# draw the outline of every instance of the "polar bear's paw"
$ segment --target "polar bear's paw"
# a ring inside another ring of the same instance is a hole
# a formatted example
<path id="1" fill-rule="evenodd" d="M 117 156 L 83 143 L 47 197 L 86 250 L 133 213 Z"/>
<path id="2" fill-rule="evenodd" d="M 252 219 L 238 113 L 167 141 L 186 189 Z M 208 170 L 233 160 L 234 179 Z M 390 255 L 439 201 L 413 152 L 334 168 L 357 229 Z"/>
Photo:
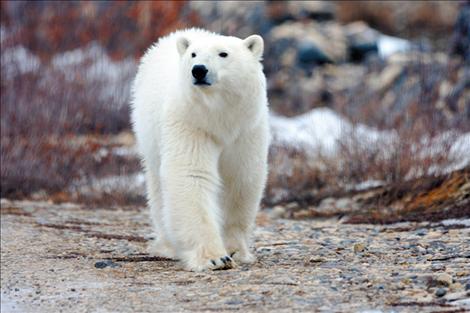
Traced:
<path id="1" fill-rule="evenodd" d="M 233 251 L 235 252 L 231 252 L 230 255 L 236 262 L 248 264 L 252 264 L 256 262 L 256 257 L 252 254 L 248 252 L 243 253 L 239 251 Z"/>
<path id="2" fill-rule="evenodd" d="M 148 253 L 153 256 L 158 256 L 173 259 L 177 259 L 176 254 L 174 250 L 171 245 L 163 240 L 155 239 L 153 239 L 148 243 L 147 250 Z"/>
<path id="3" fill-rule="evenodd" d="M 208 270 L 222 270 L 231 269 L 237 266 L 235 262 L 230 256 L 226 255 L 225 256 L 209 259 L 199 260 L 195 260 L 186 262 L 186 266 L 189 270 L 198 272 Z"/>
<path id="4" fill-rule="evenodd" d="M 224 256 L 217 259 L 211 259 L 210 261 L 212 270 L 225 269 L 230 269 L 235 267 L 236 265 L 233 259 L 229 256 Z"/>

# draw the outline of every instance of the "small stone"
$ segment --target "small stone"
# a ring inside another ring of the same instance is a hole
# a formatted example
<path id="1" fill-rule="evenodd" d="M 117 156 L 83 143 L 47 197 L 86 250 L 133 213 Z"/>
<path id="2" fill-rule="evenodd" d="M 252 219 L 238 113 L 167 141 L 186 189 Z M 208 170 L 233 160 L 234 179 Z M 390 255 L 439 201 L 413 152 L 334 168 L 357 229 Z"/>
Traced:
<path id="1" fill-rule="evenodd" d="M 466 291 L 469 291 L 470 289 L 470 282 L 468 283 L 466 283 L 465 288 Z"/>
<path id="2" fill-rule="evenodd" d="M 95 267 L 101 269 L 107 267 L 116 268 L 122 266 L 117 263 L 116 263 L 111 260 L 106 260 L 104 261 L 99 261 L 95 263 Z"/>
<path id="3" fill-rule="evenodd" d="M 280 218 L 284 216 L 286 212 L 286 210 L 283 206 L 277 205 L 272 209 L 271 214 L 270 214 L 272 218 Z"/>
<path id="4" fill-rule="evenodd" d="M 96 262 L 94 266 L 99 269 L 102 269 L 107 267 L 108 265 L 107 261 L 100 261 Z"/>
<path id="5" fill-rule="evenodd" d="M 462 284 L 457 282 L 458 283 L 454 283 L 449 286 L 450 290 L 455 291 L 461 290 L 463 289 L 463 285 Z"/>
<path id="6" fill-rule="evenodd" d="M 243 304 L 243 301 L 239 299 L 231 299 L 233 300 L 229 300 L 225 302 L 225 304 L 230 305 L 238 305 Z"/>
<path id="7" fill-rule="evenodd" d="M 431 231 L 427 233 L 427 237 L 426 238 L 430 239 L 434 239 L 441 238 L 442 237 L 442 233 L 438 231 Z"/>
<path id="8" fill-rule="evenodd" d="M 295 202 L 288 203 L 285 207 L 286 210 L 289 211 L 297 209 L 299 207 L 298 203 L 294 201 Z"/>
<path id="9" fill-rule="evenodd" d="M 353 206 L 353 200 L 349 198 L 341 198 L 337 200 L 335 204 L 338 209 L 347 209 L 349 207 Z"/>
<path id="10" fill-rule="evenodd" d="M 436 296 L 439 297 L 443 297 L 445 294 L 446 296 L 447 290 L 443 288 L 438 288 L 435 293 Z"/>
<path id="11" fill-rule="evenodd" d="M 308 260 L 309 263 L 316 263 L 325 262 L 325 258 L 316 256 L 312 257 L 311 256 Z"/>
<path id="12" fill-rule="evenodd" d="M 312 212 L 306 209 L 305 210 L 301 210 L 293 213 L 293 218 L 296 219 L 303 219 L 308 218 L 312 216 Z"/>
<path id="13" fill-rule="evenodd" d="M 273 279 L 273 280 L 269 282 L 274 285 L 298 285 L 298 283 L 292 279 L 291 279 L 287 277 L 285 278 L 280 277 Z"/>
<path id="14" fill-rule="evenodd" d="M 374 43 L 368 43 L 351 45 L 350 50 L 350 59 L 355 62 L 359 62 L 365 59 L 367 55 L 372 54 L 377 54 L 378 52 L 378 46 L 376 42 L 372 42 Z"/>
<path id="15" fill-rule="evenodd" d="M 319 64 L 332 63 L 331 59 L 327 56 L 325 52 L 321 50 L 318 46 L 313 43 L 309 42 L 301 42 L 298 47 L 297 58 L 298 62 L 303 65 L 308 64 Z"/>
<path id="16" fill-rule="evenodd" d="M 411 284 L 412 280 L 409 278 L 404 278 L 400 281 L 404 284 L 407 285 Z"/>
<path id="17" fill-rule="evenodd" d="M 446 270 L 446 266 L 445 265 L 437 264 L 432 264 L 431 266 L 431 270 L 436 272 L 439 271 L 444 271 Z"/>
<path id="18" fill-rule="evenodd" d="M 355 253 L 362 252 L 365 250 L 365 245 L 361 243 L 356 243 L 358 244 L 354 244 L 353 249 L 353 250 Z"/>
<path id="19" fill-rule="evenodd" d="M 420 246 L 417 246 L 416 248 L 417 252 L 419 252 L 421 254 L 426 254 L 427 252 L 428 251 L 424 248 Z"/>
<path id="20" fill-rule="evenodd" d="M 425 229 L 420 229 L 416 231 L 416 235 L 421 236 L 425 236 L 427 234 L 427 230 Z"/>
<path id="21" fill-rule="evenodd" d="M 436 281 L 439 283 L 447 287 L 451 285 L 453 281 L 452 277 L 448 274 L 446 273 L 442 273 L 438 275 L 437 274 Z"/>

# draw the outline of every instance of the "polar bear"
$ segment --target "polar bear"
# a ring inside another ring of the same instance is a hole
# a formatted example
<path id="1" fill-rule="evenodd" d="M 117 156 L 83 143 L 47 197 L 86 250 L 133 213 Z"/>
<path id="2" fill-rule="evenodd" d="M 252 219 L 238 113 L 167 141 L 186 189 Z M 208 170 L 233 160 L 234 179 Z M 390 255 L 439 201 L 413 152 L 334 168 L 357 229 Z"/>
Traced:
<path id="1" fill-rule="evenodd" d="M 156 239 L 149 244 L 149 253 L 181 260 L 187 269 L 195 271 L 232 268 L 237 262 L 246 263 L 254 262 L 255 258 L 250 251 L 250 240 L 255 224 L 255 218 L 266 182 L 268 145 L 270 138 L 268 120 L 268 104 L 266 90 L 266 81 L 261 63 L 264 44 L 261 36 L 253 35 L 243 40 L 235 37 L 224 36 L 200 29 L 190 29 L 175 32 L 161 39 L 146 52 L 141 61 L 132 89 L 132 123 L 146 176 L 147 196 Z"/>

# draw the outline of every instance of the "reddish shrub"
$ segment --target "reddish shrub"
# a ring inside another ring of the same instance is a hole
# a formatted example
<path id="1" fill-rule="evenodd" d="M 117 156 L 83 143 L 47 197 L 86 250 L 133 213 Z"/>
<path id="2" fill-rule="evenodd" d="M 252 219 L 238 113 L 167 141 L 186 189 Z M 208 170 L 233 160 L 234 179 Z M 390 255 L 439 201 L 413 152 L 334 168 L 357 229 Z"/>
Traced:
<path id="1" fill-rule="evenodd" d="M 88 44 L 93 41 L 97 41 L 115 58 L 123 58 L 130 55 L 140 56 L 146 48 L 160 36 L 181 27 L 197 25 L 198 17 L 187 9 L 186 1 L 118 1 L 114 2 L 96 1 L 72 2 L 40 1 L 8 1 L 2 3 L 2 23 L 14 25 L 18 35 L 13 38 L 14 44 L 22 44 L 43 59 L 50 59 L 53 54 L 78 48 Z"/>

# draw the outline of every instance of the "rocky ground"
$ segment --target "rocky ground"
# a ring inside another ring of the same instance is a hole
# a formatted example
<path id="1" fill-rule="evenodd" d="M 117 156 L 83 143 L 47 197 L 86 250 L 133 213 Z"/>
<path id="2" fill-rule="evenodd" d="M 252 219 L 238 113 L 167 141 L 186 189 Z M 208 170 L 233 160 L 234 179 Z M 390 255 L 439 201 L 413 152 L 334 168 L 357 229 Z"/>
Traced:
<path id="1" fill-rule="evenodd" d="M 258 215 L 255 245 L 258 262 L 251 266 L 240 266 L 233 270 L 197 273 L 183 271 L 175 261 L 147 256 L 145 252 L 146 237 L 150 229 L 146 212 L 142 207 L 104 207 L 91 209 L 86 206 L 74 204 L 53 204 L 46 202 L 15 201 L 1 200 L 1 312 L 173 312 L 196 311 L 288 312 L 294 311 L 335 312 L 469 312 L 470 305 L 470 223 L 468 219 L 451 222 L 390 224 L 385 226 L 364 224 L 346 224 L 336 218 L 299 221 L 276 217 L 276 210 L 264 210 Z"/>

